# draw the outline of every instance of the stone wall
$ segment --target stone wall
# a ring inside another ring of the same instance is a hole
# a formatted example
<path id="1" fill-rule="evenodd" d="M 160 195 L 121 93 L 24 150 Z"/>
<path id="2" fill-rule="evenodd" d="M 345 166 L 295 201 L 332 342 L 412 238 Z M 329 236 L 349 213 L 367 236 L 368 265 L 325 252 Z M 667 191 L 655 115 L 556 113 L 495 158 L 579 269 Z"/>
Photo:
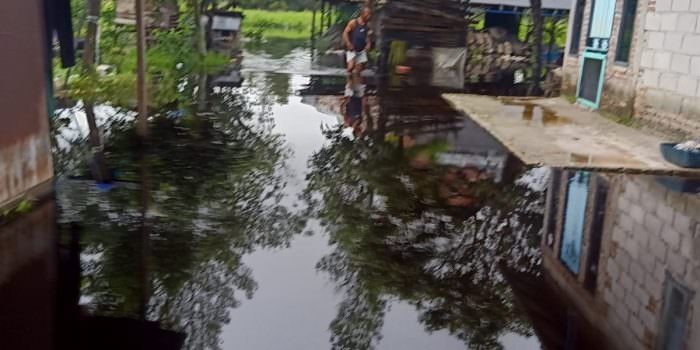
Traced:
<path id="1" fill-rule="evenodd" d="M 49 80 L 46 72 L 42 9 L 42 0 L 27 0 L 25 1 L 0 1 L 0 45 L 3 49 L 0 55 L 0 75 L 2 79 L 0 86 L 0 160 L 0 208 L 17 199 L 51 179 L 53 173 L 50 150 L 46 85 Z"/>
<path id="2" fill-rule="evenodd" d="M 681 132 L 700 129 L 700 1 L 682 0 L 656 0 L 649 4 L 645 18 L 643 37 L 646 44 L 641 54 L 640 65 L 639 97 L 637 103 L 638 117 L 661 128 Z"/>

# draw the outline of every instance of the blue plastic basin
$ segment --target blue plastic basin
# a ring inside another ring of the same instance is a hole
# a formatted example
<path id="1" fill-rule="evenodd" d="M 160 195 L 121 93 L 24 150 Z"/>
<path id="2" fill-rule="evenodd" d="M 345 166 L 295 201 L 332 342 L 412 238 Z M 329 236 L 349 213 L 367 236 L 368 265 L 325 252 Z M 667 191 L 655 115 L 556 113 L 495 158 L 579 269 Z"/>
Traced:
<path id="1" fill-rule="evenodd" d="M 696 152 L 683 150 L 674 149 L 677 143 L 662 143 L 660 146 L 661 152 L 665 160 L 678 166 L 686 168 L 700 168 L 700 152 Z"/>

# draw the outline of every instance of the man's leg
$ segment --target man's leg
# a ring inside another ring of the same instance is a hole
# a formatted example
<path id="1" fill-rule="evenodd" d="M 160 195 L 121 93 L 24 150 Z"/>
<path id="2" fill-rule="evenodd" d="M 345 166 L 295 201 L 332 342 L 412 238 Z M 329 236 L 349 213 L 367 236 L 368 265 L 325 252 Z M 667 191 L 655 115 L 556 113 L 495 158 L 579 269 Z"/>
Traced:
<path id="1" fill-rule="evenodd" d="M 364 51 L 357 53 L 355 59 L 355 70 L 359 75 L 363 70 L 364 72 L 365 65 L 368 61 L 367 53 Z"/>
<path id="2" fill-rule="evenodd" d="M 356 66 L 356 59 L 357 55 L 355 52 L 351 51 L 347 51 L 346 53 L 346 57 L 347 69 L 348 73 L 352 73 L 354 70 Z"/>

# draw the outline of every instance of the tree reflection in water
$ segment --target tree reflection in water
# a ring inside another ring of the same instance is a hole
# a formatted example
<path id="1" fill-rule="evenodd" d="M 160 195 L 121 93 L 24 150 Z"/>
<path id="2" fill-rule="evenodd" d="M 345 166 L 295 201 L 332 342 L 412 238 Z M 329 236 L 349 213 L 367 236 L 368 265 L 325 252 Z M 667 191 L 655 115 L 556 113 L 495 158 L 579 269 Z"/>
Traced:
<path id="1" fill-rule="evenodd" d="M 435 164 L 436 155 L 447 147 L 439 142 L 407 149 L 382 135 L 353 141 L 343 136 L 341 130 L 327 130 L 326 135 L 330 143 L 311 158 L 305 198 L 310 216 L 317 217 L 328 230 L 334 250 L 318 263 L 317 268 L 327 273 L 345 296 L 330 327 L 333 349 L 372 349 L 380 340 L 384 316 L 394 299 L 414 305 L 427 331 L 446 330 L 463 341 L 470 349 L 500 349 L 499 336 L 509 332 L 531 336 L 532 330 L 515 306 L 512 294 L 499 269 L 509 268 L 537 277 L 540 260 L 539 246 L 543 216 L 543 195 L 522 181 L 505 184 L 486 179 L 477 180 L 464 175 L 462 169 Z M 450 197 L 449 193 L 455 187 L 461 196 L 459 202 Z M 429 167 L 419 166 L 426 158 L 431 160 Z"/>
<path id="2" fill-rule="evenodd" d="M 223 326 L 229 322 L 229 311 L 240 304 L 242 296 L 251 298 L 257 287 L 251 269 L 242 263 L 242 256 L 260 248 L 287 246 L 294 235 L 304 230 L 303 220 L 280 204 L 285 186 L 284 168 L 289 152 L 281 136 L 272 132 L 271 118 L 252 112 L 255 107 L 242 95 L 224 93 L 210 95 L 207 110 L 199 113 L 194 110 L 166 111 L 155 114 L 151 119 L 151 137 L 147 148 L 140 148 L 132 122 L 114 121 L 109 125 L 105 154 L 119 181 L 109 193 L 99 193 L 91 181 L 61 180 L 58 189 L 61 221 L 78 222 L 83 225 L 81 300 L 92 314 L 114 317 L 138 317 L 146 296 L 146 319 L 160 322 L 162 327 L 187 334 L 186 349 L 219 348 L 219 336 Z M 142 188 L 146 193 L 148 206 L 144 209 Z M 142 238 L 143 227 L 147 229 L 147 239 Z M 145 247 L 146 259 L 140 254 Z M 142 180 L 143 173 L 150 175 Z"/>

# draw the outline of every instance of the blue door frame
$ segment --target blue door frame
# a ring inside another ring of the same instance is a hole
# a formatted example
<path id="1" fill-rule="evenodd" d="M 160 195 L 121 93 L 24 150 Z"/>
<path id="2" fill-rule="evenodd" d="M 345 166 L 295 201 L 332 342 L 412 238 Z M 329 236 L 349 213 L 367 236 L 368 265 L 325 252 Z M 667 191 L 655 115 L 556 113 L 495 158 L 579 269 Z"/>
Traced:
<path id="1" fill-rule="evenodd" d="M 589 108 L 598 109 L 600 105 L 607 61 L 607 55 L 609 48 L 610 38 L 612 34 L 613 24 L 617 0 L 593 0 L 591 6 L 592 6 L 591 15 L 589 23 L 589 32 L 586 41 L 586 48 L 583 53 L 580 62 L 579 75 L 577 85 L 577 103 Z M 581 97 L 581 85 L 583 78 L 583 72 L 584 66 L 587 60 L 597 60 L 601 62 L 601 69 L 595 99 L 589 100 Z"/>
<path id="2" fill-rule="evenodd" d="M 586 49 L 581 58 L 577 87 L 577 103 L 586 107 L 594 109 L 598 109 L 600 106 L 601 99 L 607 61 L 607 53 L 598 52 Z M 587 59 L 590 60 L 597 60 L 601 61 L 601 67 L 597 89 L 596 97 L 594 101 L 590 101 L 584 98 L 580 97 L 581 89 L 581 84 L 583 76 L 583 71 L 584 65 Z"/>

